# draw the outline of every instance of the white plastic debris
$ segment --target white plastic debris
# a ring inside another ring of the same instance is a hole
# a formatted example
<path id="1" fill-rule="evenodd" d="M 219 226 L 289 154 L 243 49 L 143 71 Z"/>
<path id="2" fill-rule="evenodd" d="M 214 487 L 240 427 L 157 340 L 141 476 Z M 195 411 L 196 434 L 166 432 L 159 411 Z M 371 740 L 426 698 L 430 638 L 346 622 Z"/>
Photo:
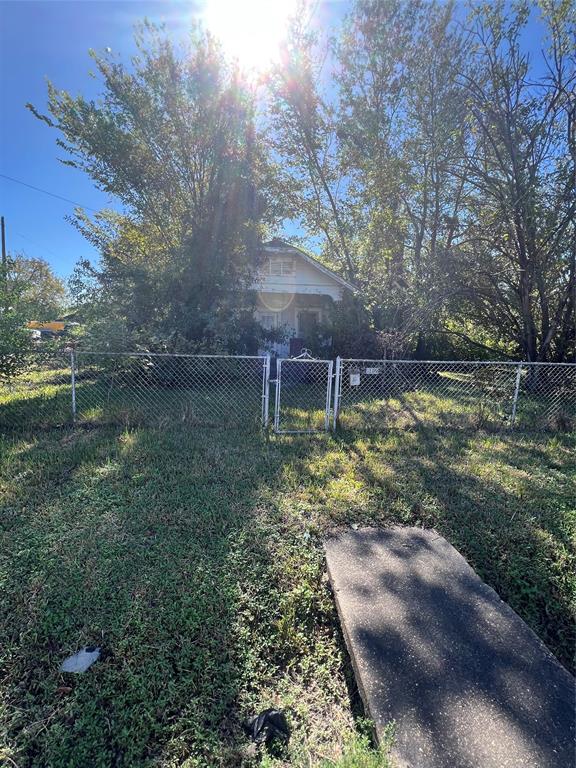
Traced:
<path id="1" fill-rule="evenodd" d="M 88 646 L 83 648 L 75 654 L 65 659 L 60 668 L 61 672 L 81 673 L 85 672 L 100 656 L 100 648 L 98 647 Z"/>

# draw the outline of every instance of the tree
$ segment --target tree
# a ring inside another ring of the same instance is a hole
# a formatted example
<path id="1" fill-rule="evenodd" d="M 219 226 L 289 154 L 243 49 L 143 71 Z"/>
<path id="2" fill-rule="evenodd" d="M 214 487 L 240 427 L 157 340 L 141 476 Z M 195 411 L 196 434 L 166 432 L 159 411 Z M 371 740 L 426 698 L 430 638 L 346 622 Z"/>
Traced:
<path id="1" fill-rule="evenodd" d="M 48 263 L 44 259 L 27 257 L 23 254 L 15 254 L 9 259 L 6 277 L 8 292 L 17 298 L 17 304 L 21 315 L 28 320 L 53 320 L 58 318 L 64 307 L 66 292 L 64 283 L 56 276 Z"/>
<path id="2" fill-rule="evenodd" d="M 346 184 L 339 161 L 339 143 L 336 107 L 321 95 L 319 83 L 325 56 L 316 46 L 317 41 L 300 16 L 292 22 L 284 49 L 281 63 L 272 70 L 268 82 L 269 93 L 267 138 L 277 162 L 275 192 L 284 202 L 284 215 L 297 220 L 311 233 L 322 233 L 326 243 L 327 258 L 349 279 L 354 279 L 357 272 L 349 242 L 349 224 L 345 210 Z"/>
<path id="3" fill-rule="evenodd" d="M 30 332 L 25 329 L 26 315 L 21 309 L 19 302 L 21 287 L 10 282 L 9 277 L 12 264 L 10 258 L 4 263 L 0 264 L 0 379 L 10 380 L 26 369 L 29 354 L 31 350 L 31 341 Z"/>
<path id="4" fill-rule="evenodd" d="M 271 135 L 275 152 L 281 157 L 283 170 L 280 179 L 282 197 L 289 201 L 291 214 L 302 222 L 311 234 L 322 232 L 325 238 L 324 258 L 359 286 L 375 332 L 385 330 L 393 346 L 410 343 L 415 335 L 423 342 L 424 332 L 437 324 L 447 300 L 445 257 L 457 235 L 458 214 L 463 204 L 462 184 L 450 174 L 454 164 L 460 163 L 461 132 L 466 129 L 461 106 L 462 89 L 455 76 L 464 63 L 464 40 L 452 25 L 452 6 L 434 6 L 421 0 L 376 2 L 359 0 L 332 45 L 332 61 L 337 73 L 323 93 L 320 66 L 325 59 L 299 21 L 294 25 L 283 64 L 277 67 L 271 80 Z"/>
<path id="5" fill-rule="evenodd" d="M 332 44 L 332 79 L 320 76 L 321 49 L 297 21 L 284 62 L 271 79 L 271 141 L 280 166 L 279 185 L 289 213 L 305 227 L 310 238 L 320 239 L 323 257 L 357 284 L 376 339 L 388 339 L 395 352 L 423 357 L 444 353 L 512 356 L 533 360 L 574 360 L 576 291 L 575 258 L 576 59 L 574 53 L 574 11 L 569 2 L 546 0 L 541 9 L 549 37 L 547 74 L 535 76 L 522 46 L 526 21 L 536 11 L 525 3 L 477 5 L 465 26 L 455 16 L 452 5 L 412 0 L 357 0 Z"/>
<path id="6" fill-rule="evenodd" d="M 100 265 L 80 264 L 74 282 L 75 296 L 89 305 L 93 323 L 108 341 L 115 327 L 122 344 L 153 344 L 172 349 L 241 351 L 255 347 L 258 334 L 250 288 L 264 228 L 282 218 L 297 222 L 321 252 L 321 258 L 358 286 L 359 294 L 350 310 L 357 331 L 342 337 L 361 336 L 364 355 L 369 340 L 391 352 L 426 357 L 436 354 L 520 355 L 529 360 L 574 360 L 576 340 L 576 136 L 574 12 L 568 0 L 543 0 L 541 13 L 549 38 L 544 74 L 532 71 L 522 43 L 528 17 L 536 11 L 524 1 L 473 6 L 466 26 L 451 4 L 421 0 L 358 0 L 330 45 L 311 34 L 302 14 L 292 25 L 282 61 L 269 75 L 264 131 L 255 116 L 255 96 L 236 68 L 227 64 L 214 38 L 196 28 L 187 45 L 177 49 L 157 28 L 144 24 L 138 35 L 139 54 L 129 68 L 109 56 L 93 58 L 104 85 L 102 99 L 93 103 L 49 87 L 49 117 L 34 113 L 58 131 L 70 164 L 87 172 L 98 186 L 121 202 L 121 211 L 102 211 L 92 218 L 77 210 L 75 223 L 101 253 Z"/>
<path id="7" fill-rule="evenodd" d="M 342 163 L 349 178 L 350 201 L 359 222 L 353 243 L 359 263 L 359 280 L 372 305 L 376 325 L 406 340 L 416 339 L 415 355 L 427 356 L 426 334 L 440 327 L 451 292 L 445 260 L 457 240 L 459 216 L 465 202 L 463 184 L 452 173 L 460 164 L 460 152 L 466 128 L 462 105 L 464 92 L 455 75 L 466 68 L 465 37 L 454 25 L 452 4 L 441 6 L 419 0 L 378 2 L 359 0 L 347 22 L 335 50 L 339 67 L 340 130 Z"/>
<path id="8" fill-rule="evenodd" d="M 252 319 L 250 281 L 257 264 L 265 200 L 257 191 L 259 175 L 266 173 L 263 155 L 254 123 L 254 97 L 237 70 L 227 65 L 213 37 L 196 28 L 187 44 L 178 49 L 156 27 L 144 23 L 137 35 L 138 54 L 129 69 L 109 56 L 92 56 L 103 82 L 103 96 L 98 102 L 89 102 L 80 96 L 74 98 L 49 84 L 48 117 L 30 106 L 35 115 L 60 132 L 58 143 L 69 156 L 64 162 L 87 173 L 99 188 L 119 199 L 123 212 L 103 211 L 91 219 L 81 211 L 76 212 L 76 223 L 85 236 L 100 249 L 101 265 L 83 264 L 74 281 L 77 291 L 83 276 L 91 284 L 94 312 L 118 319 L 134 341 L 156 338 L 159 343 L 190 349 L 243 347 L 258 330 Z"/>
<path id="9" fill-rule="evenodd" d="M 483 328 L 514 342 L 524 359 L 532 361 L 576 359 L 575 295 L 576 291 L 576 208 L 575 115 L 576 57 L 574 13 L 569 4 L 546 4 L 543 18 L 549 27 L 550 45 L 547 75 L 536 78 L 531 74 L 529 56 L 522 51 L 521 41 L 530 7 L 521 4 L 513 15 L 506 15 L 503 2 L 479 10 L 474 31 L 480 77 L 463 77 L 467 95 L 472 142 L 464 158 L 463 177 L 473 190 L 464 240 L 453 269 L 463 301 L 461 311 Z"/>

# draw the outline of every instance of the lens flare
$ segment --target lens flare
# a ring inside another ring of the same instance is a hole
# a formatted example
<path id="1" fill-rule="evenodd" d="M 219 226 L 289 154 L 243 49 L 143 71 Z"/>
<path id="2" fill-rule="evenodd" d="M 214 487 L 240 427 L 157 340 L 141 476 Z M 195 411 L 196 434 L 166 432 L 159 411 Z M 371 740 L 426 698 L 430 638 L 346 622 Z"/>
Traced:
<path id="1" fill-rule="evenodd" d="M 226 54 L 232 59 L 236 59 L 241 66 L 248 70 L 261 71 L 278 59 L 282 41 L 285 36 L 289 20 L 296 12 L 297 0 L 208 0 L 203 16 L 203 23 L 220 41 Z"/>

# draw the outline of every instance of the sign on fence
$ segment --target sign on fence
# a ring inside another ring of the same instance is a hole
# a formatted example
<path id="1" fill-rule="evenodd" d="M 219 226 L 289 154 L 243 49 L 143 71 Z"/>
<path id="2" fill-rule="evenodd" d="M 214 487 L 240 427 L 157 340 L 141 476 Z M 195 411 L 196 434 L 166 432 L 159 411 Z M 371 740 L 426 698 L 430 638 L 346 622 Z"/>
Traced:
<path id="1" fill-rule="evenodd" d="M 363 429 L 402 428 L 418 426 L 478 429 L 524 428 L 531 429 L 571 430 L 576 427 L 576 364 L 452 361 L 404 361 L 337 358 L 336 367 L 333 424 L 349 429 Z"/>
<path id="2" fill-rule="evenodd" d="M 353 359 L 316 360 L 305 354 L 297 358 L 278 360 L 274 407 L 274 430 L 279 433 L 318 432 L 338 427 L 354 430 L 421 427 L 479 429 L 539 429 L 569 431 L 576 429 L 576 364 L 451 361 L 403 361 Z M 99 353 L 83 351 L 37 352 L 26 372 L 8 381 L 0 381 L 0 427 L 1 431 L 38 429 L 81 423 L 107 423 L 164 425 L 176 422 L 191 426 L 266 427 L 269 419 L 270 356 L 182 355 L 139 353 Z"/>

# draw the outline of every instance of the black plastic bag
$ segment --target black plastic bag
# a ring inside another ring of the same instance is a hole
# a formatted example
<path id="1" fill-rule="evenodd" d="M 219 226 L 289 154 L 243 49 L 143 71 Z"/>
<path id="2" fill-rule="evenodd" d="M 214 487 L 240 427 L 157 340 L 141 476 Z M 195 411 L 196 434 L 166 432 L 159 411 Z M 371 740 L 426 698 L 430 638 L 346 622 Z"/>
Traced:
<path id="1" fill-rule="evenodd" d="M 270 708 L 263 711 L 259 714 L 246 720 L 243 725 L 245 731 L 256 744 L 264 744 L 268 746 L 276 739 L 287 743 L 290 737 L 290 729 L 285 716 L 283 712 L 274 708 Z"/>

